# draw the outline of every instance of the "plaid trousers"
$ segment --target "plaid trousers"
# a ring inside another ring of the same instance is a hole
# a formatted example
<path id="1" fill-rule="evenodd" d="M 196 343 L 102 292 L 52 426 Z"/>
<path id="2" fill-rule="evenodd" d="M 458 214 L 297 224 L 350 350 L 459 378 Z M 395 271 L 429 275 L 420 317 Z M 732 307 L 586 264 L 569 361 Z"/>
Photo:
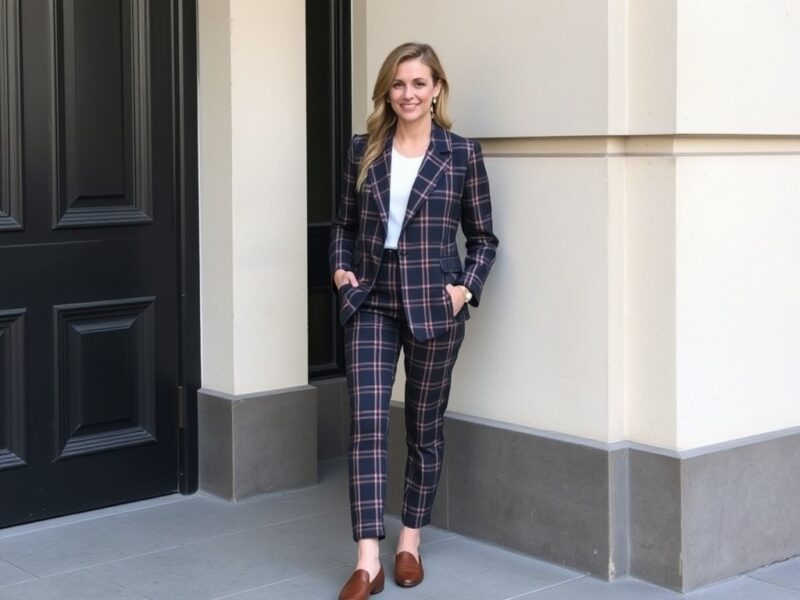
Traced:
<path id="1" fill-rule="evenodd" d="M 453 318 L 453 326 L 437 337 L 424 341 L 415 340 L 406 320 L 401 297 L 400 268 L 396 252 L 384 251 L 381 267 L 370 294 L 345 326 L 345 355 L 347 379 L 350 397 L 351 425 L 348 455 L 350 501 L 354 540 L 385 537 L 384 522 L 384 502 L 387 480 L 387 444 L 390 398 L 401 347 L 403 351 L 406 376 L 405 397 L 405 415 L 407 456 L 401 521 L 408 527 L 419 528 L 429 523 L 431 510 L 442 468 L 444 447 L 443 425 L 450 389 L 451 375 L 465 331 L 464 317 L 460 314 Z"/>

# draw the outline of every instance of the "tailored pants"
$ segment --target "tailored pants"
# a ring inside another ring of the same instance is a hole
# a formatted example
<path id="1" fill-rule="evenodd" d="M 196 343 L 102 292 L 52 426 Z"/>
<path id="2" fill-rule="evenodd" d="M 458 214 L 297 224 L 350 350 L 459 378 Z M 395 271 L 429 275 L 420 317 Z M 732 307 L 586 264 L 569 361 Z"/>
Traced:
<path id="1" fill-rule="evenodd" d="M 384 539 L 384 503 L 387 481 L 387 446 L 390 399 L 401 347 L 403 351 L 406 376 L 405 397 L 405 415 L 407 456 L 401 522 L 408 527 L 419 528 L 430 522 L 431 510 L 442 468 L 444 447 L 443 424 L 450 391 L 451 375 L 466 329 L 462 320 L 436 338 L 422 342 L 414 338 L 406 321 L 402 301 L 399 264 L 396 251 L 387 250 L 383 252 L 382 264 L 373 288 L 359 309 L 345 325 L 345 353 L 347 380 L 350 396 L 351 426 L 348 452 L 349 486 L 354 540 L 369 538 Z"/>

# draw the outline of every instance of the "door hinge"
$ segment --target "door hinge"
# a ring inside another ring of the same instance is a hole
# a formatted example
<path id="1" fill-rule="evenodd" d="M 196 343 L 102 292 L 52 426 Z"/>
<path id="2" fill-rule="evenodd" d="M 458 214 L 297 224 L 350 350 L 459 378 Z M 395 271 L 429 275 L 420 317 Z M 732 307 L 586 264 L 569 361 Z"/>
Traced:
<path id="1" fill-rule="evenodd" d="M 176 390 L 177 406 L 177 415 L 178 429 L 186 429 L 186 417 L 187 413 L 186 406 L 186 400 L 184 387 L 179 385 Z"/>

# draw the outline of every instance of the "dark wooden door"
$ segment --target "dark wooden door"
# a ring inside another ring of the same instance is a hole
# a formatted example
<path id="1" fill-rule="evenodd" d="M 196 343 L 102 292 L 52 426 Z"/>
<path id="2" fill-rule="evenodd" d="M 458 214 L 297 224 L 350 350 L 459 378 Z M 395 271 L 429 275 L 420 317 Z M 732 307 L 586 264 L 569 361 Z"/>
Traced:
<path id="1" fill-rule="evenodd" d="M 175 4 L 166 0 L 0 0 L 0 123 L 3 132 L 0 147 L 0 527 L 172 492 L 179 488 L 178 409 L 181 268 L 179 248 L 178 156 L 175 27 Z"/>

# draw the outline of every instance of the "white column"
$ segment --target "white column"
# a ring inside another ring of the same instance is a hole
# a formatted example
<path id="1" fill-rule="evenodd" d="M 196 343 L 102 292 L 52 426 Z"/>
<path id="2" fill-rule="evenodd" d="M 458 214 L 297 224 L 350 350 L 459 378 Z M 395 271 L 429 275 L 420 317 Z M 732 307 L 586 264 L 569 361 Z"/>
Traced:
<path id="1" fill-rule="evenodd" d="M 293 0 L 199 0 L 200 76 L 200 137 L 203 384 L 206 388 L 238 395 L 307 385 L 306 128 L 304 3 Z"/>

